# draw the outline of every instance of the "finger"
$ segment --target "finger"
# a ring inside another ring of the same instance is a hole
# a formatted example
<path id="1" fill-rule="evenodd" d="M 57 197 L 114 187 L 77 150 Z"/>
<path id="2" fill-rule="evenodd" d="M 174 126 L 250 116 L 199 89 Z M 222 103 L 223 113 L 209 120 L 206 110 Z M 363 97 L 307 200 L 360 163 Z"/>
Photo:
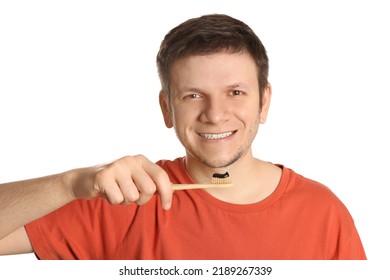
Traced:
<path id="1" fill-rule="evenodd" d="M 139 192 L 132 178 L 131 174 L 128 170 L 124 170 L 123 168 L 118 167 L 116 170 L 116 179 L 115 179 L 118 186 L 122 194 L 124 199 L 123 198 L 122 204 L 126 205 L 138 200 L 139 198 Z"/>
<path id="2" fill-rule="evenodd" d="M 106 199 L 110 204 L 114 205 L 122 203 L 124 199 L 124 197 L 118 185 L 114 179 L 105 179 L 96 183 L 96 187 L 100 190 L 101 194 L 101 197 Z"/>
<path id="3" fill-rule="evenodd" d="M 123 196 L 123 200 L 120 204 L 127 205 L 138 200 L 139 198 L 139 192 L 135 184 L 131 178 L 117 178 L 117 183 L 121 192 Z"/>
<path id="4" fill-rule="evenodd" d="M 147 172 L 143 169 L 140 169 L 133 172 L 132 178 L 139 192 L 139 197 L 137 201 L 136 200 L 137 204 L 142 205 L 149 201 L 152 196 L 156 193 L 156 186 L 154 182 Z"/>
<path id="5" fill-rule="evenodd" d="M 159 194 L 162 207 L 166 210 L 170 210 L 172 203 L 172 185 L 169 178 L 167 173 L 158 165 L 150 162 L 149 164 L 145 164 L 144 167 L 145 170 L 149 175 L 152 179 L 156 187 L 158 194 Z"/>

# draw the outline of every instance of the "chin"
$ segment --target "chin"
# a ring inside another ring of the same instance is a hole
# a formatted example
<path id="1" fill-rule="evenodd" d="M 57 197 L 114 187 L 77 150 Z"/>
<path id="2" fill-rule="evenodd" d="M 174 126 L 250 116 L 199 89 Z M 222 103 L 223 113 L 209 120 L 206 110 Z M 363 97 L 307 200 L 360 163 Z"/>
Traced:
<path id="1" fill-rule="evenodd" d="M 238 153 L 234 156 L 232 156 L 224 158 L 220 157 L 221 158 L 211 157 L 213 158 L 201 157 L 195 157 L 199 160 L 205 165 L 211 168 L 225 168 L 233 164 L 240 159 L 242 155 L 241 153 Z"/>

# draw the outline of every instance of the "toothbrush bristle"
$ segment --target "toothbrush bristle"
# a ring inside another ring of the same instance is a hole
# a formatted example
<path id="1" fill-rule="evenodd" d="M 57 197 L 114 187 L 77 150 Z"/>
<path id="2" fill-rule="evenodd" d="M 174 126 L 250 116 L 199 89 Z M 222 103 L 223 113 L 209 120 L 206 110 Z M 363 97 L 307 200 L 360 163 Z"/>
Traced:
<path id="1" fill-rule="evenodd" d="M 223 173 L 225 174 L 215 173 L 212 176 L 212 184 L 229 184 L 231 183 L 231 179 L 228 172 Z"/>

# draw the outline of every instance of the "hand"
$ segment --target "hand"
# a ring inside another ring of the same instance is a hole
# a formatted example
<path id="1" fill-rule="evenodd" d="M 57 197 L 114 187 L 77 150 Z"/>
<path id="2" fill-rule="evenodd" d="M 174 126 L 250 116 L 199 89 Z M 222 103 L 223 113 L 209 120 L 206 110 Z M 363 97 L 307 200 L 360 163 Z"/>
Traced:
<path id="1" fill-rule="evenodd" d="M 151 197 L 157 193 L 159 194 L 161 203 L 164 209 L 168 210 L 171 206 L 172 196 L 172 185 L 166 172 L 159 166 L 140 154 L 136 156 L 127 156 L 108 164 L 89 168 L 73 170 L 69 172 L 73 173 L 71 185 L 73 193 L 76 198 L 89 199 L 97 197 L 104 197 L 112 204 L 129 204 L 133 202 L 142 205 L 149 201 Z"/>

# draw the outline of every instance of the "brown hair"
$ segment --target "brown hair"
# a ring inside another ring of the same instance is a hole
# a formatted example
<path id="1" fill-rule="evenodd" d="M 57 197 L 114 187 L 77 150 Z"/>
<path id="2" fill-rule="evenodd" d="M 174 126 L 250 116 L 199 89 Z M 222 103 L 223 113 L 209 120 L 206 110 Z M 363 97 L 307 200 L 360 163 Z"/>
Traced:
<path id="1" fill-rule="evenodd" d="M 161 44 L 160 49 L 157 55 L 157 67 L 163 91 L 169 92 L 169 78 L 171 66 L 177 59 L 194 55 L 202 55 L 220 52 L 224 51 L 233 53 L 244 52 L 248 52 L 252 57 L 257 65 L 258 73 L 258 79 L 260 94 L 263 92 L 268 83 L 268 72 L 269 68 L 266 50 L 258 37 L 248 25 L 241 21 L 226 15 L 220 14 L 214 14 L 210 15 L 205 15 L 200 17 L 187 20 L 171 30 L 165 37 Z"/>

